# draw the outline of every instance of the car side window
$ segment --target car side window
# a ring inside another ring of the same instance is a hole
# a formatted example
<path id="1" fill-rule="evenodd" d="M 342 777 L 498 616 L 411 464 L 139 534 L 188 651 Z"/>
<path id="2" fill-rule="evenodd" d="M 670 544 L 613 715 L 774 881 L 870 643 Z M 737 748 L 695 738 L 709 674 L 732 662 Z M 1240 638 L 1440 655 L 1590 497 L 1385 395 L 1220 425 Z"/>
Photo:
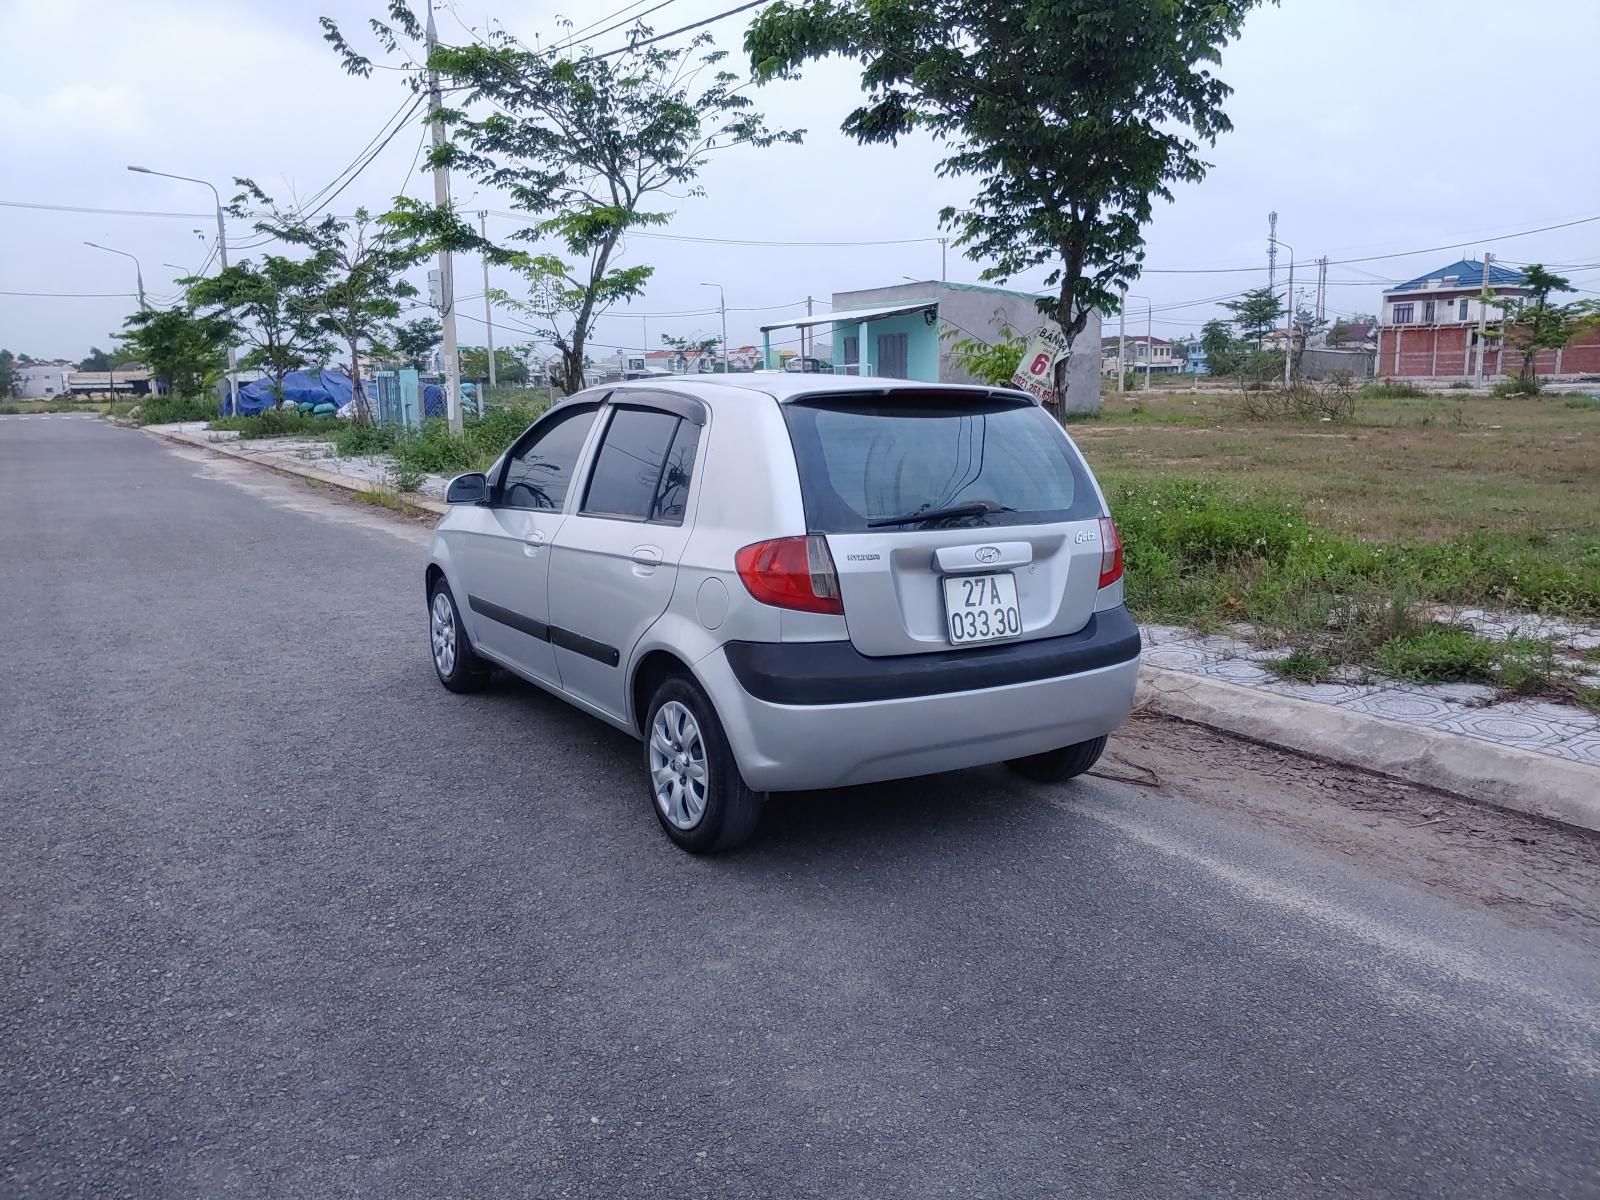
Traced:
<path id="1" fill-rule="evenodd" d="M 677 415 L 653 409 L 619 407 L 614 411 L 597 454 L 581 510 L 583 514 L 646 521 L 653 515 L 669 458 L 682 420 Z M 681 491 L 688 481 L 685 475 Z"/>
<path id="2" fill-rule="evenodd" d="M 564 503 L 582 447 L 599 408 L 593 405 L 584 405 L 540 423 L 510 452 L 501 481 L 498 503 L 507 507 L 543 510 L 559 510 Z"/>
<path id="3" fill-rule="evenodd" d="M 692 478 L 701 430 L 699 426 L 687 420 L 680 420 L 657 487 L 650 519 L 679 525 L 683 520 L 689 482 Z"/>

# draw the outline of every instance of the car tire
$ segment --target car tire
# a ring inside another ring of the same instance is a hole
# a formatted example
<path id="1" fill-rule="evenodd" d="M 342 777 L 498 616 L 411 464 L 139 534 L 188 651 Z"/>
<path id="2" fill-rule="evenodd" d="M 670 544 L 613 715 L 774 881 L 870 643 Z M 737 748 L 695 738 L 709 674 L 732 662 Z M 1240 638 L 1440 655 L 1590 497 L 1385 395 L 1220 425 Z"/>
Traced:
<path id="1" fill-rule="evenodd" d="M 749 839 L 759 820 L 766 796 L 746 786 L 712 703 L 694 681 L 680 674 L 664 679 L 650 700 L 643 730 L 645 781 L 651 808 L 667 836 L 680 848 L 695 854 L 732 849 Z"/>
<path id="2" fill-rule="evenodd" d="M 428 609 L 431 657 L 438 677 L 445 688 L 455 693 L 468 693 L 481 690 L 489 680 L 492 667 L 473 650 L 452 593 L 444 577 L 440 575 L 430 591 Z"/>
<path id="3" fill-rule="evenodd" d="M 1048 783 L 1065 781 L 1089 771 L 1100 759 L 1108 740 L 1105 735 L 1091 740 L 1025 757 L 1009 760 L 1005 763 L 1011 770 L 1025 778 L 1037 782 Z"/>

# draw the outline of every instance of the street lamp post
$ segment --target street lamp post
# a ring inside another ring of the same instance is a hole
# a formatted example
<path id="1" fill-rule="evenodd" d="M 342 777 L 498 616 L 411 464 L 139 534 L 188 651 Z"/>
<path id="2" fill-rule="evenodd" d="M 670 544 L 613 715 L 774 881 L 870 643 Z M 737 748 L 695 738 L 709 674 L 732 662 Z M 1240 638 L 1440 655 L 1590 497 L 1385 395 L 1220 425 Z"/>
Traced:
<path id="1" fill-rule="evenodd" d="M 730 367 L 728 353 L 725 298 L 722 285 L 718 283 L 702 283 L 701 286 L 714 287 L 719 291 L 719 310 L 721 318 L 721 334 L 723 369 L 723 373 L 730 373 Z"/>
<path id="2" fill-rule="evenodd" d="M 200 184 L 207 187 L 213 192 L 217 225 L 218 249 L 221 271 L 225 273 L 228 267 L 224 214 L 218 190 L 206 180 L 153 170 L 142 166 L 129 165 L 127 169 L 133 172 Z M 227 347 L 230 406 L 230 413 L 236 415 L 238 411 L 237 353 L 230 336 Z"/>
<path id="3" fill-rule="evenodd" d="M 1289 250 L 1290 254 L 1290 262 L 1286 295 L 1286 302 L 1288 307 L 1287 320 L 1287 338 L 1285 344 L 1284 386 L 1287 388 L 1291 383 L 1291 369 L 1293 358 L 1294 330 L 1294 314 L 1293 310 L 1294 296 L 1293 288 L 1295 252 L 1293 247 L 1274 236 L 1270 241 Z"/>
<path id="4" fill-rule="evenodd" d="M 132 259 L 135 263 L 136 271 L 137 294 L 141 311 L 148 311 L 142 279 L 142 268 L 137 257 L 131 253 L 85 240 L 84 245 Z"/>
<path id="5" fill-rule="evenodd" d="M 1151 363 L 1153 355 L 1152 334 L 1153 312 L 1153 301 L 1148 297 L 1124 292 L 1119 317 L 1122 323 L 1119 335 L 1119 359 L 1118 363 L 1119 385 L 1119 392 L 1125 391 L 1125 353 L 1123 347 L 1125 343 L 1125 327 L 1126 301 L 1131 298 L 1144 301 L 1147 306 L 1147 328 L 1145 348 L 1145 391 L 1150 391 Z"/>

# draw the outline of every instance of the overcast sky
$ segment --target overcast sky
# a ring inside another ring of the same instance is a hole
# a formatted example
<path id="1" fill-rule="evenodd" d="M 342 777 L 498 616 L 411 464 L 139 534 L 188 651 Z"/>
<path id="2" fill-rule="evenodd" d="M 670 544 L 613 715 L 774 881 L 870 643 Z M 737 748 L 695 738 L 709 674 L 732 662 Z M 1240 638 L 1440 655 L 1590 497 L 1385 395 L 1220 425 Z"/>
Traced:
<path id="1" fill-rule="evenodd" d="M 1600 215 L 1600 155 L 1595 154 L 1593 55 L 1600 42 L 1600 2 L 1583 0 L 1286 0 L 1255 13 L 1222 62 L 1235 129 L 1215 147 L 1209 177 L 1156 209 L 1140 293 L 1153 299 L 1158 336 L 1192 331 L 1215 312 L 1214 298 L 1263 281 L 1265 273 L 1156 273 L 1264 266 L 1268 210 L 1300 259 L 1370 257 L 1467 241 L 1466 247 L 1329 267 L 1329 314 L 1375 310 L 1382 285 L 1488 249 L 1508 260 L 1590 265 L 1569 272 L 1589 297 L 1600 293 L 1600 221 L 1499 242 L 1487 238 Z M 128 162 L 228 184 L 246 174 L 280 198 L 311 195 L 342 171 L 407 97 L 399 73 L 348 78 L 320 36 L 317 17 L 331 14 L 365 45 L 365 20 L 383 7 L 375 0 L 0 0 L 7 52 L 0 84 L 0 202 L 207 213 L 211 195 L 204 187 L 127 173 Z M 837 131 L 858 90 L 855 66 L 831 61 L 754 93 L 773 124 L 807 129 L 804 145 L 727 151 L 703 173 L 704 197 L 672 201 L 671 235 L 776 241 L 855 241 L 936 238 L 938 208 L 970 198 L 969 181 L 935 179 L 936 145 L 860 148 Z M 0 346 L 41 357 L 77 358 L 116 329 L 132 304 L 133 262 L 82 245 L 88 239 L 138 255 L 152 300 L 171 301 L 175 277 L 202 264 L 215 237 L 213 220 L 0 208 L 0 293 L 122 293 L 108 298 L 0 295 Z M 657 267 L 645 299 L 602 318 L 594 338 L 603 345 L 660 348 L 660 334 L 716 333 L 714 311 L 716 297 L 702 282 L 722 282 L 731 311 L 728 319 L 731 343 L 758 342 L 757 325 L 801 312 L 805 296 L 939 276 L 939 245 L 745 246 L 632 238 L 626 259 Z M 550 38 L 563 11 L 583 26 L 625 6 L 626 0 L 441 0 L 437 18 L 443 39 L 460 40 L 489 16 L 528 41 Z M 382 210 L 397 191 L 431 196 L 429 179 L 412 171 L 422 129 L 400 134 L 334 205 Z M 732 0 L 673 0 L 649 19 L 659 33 L 733 6 Z M 711 26 L 739 70 L 746 13 Z M 461 342 L 482 343 L 481 299 L 461 299 Z M 468 209 L 508 207 L 458 179 L 454 194 Z M 481 267 L 458 259 L 457 295 L 481 293 Z M 981 266 L 950 252 L 949 279 L 976 282 Z M 1145 301 L 1130 300 L 1130 333 L 1143 328 Z M 230 244 L 255 240 L 241 224 L 229 229 Z M 621 44 L 621 31 L 598 38 L 597 49 Z M 1012 282 L 1037 288 L 1042 272 Z"/>

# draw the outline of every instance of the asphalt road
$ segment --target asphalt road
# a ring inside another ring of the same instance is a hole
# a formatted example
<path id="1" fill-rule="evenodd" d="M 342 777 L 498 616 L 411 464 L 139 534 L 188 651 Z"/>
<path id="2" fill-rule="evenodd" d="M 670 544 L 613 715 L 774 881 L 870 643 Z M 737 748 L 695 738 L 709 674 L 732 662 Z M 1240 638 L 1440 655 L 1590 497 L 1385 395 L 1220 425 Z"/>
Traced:
<path id="1" fill-rule="evenodd" d="M 699 860 L 673 850 L 649 815 L 634 742 L 509 680 L 467 699 L 438 687 L 425 653 L 419 529 L 293 483 L 90 420 L 0 419 L 0 818 L 0 1194 L 34 1196 L 685 1197 L 1600 1197 L 1600 957 L 1593 925 L 1475 900 L 1407 840 L 1434 835 L 1404 820 L 1369 853 L 1342 852 L 1281 814 L 1322 770 L 1310 762 L 1258 773 L 1256 755 L 1229 743 L 1151 758 L 1189 790 L 1089 779 L 1061 787 L 1023 786 L 998 769 L 775 801 L 748 851 Z M 1510 850 L 1591 863 L 1596 843 L 1551 831 L 1503 836 Z M 1575 913 L 1600 912 L 1589 877 L 1562 885 Z M 1362 796 L 1340 801 L 1369 829 Z"/>

